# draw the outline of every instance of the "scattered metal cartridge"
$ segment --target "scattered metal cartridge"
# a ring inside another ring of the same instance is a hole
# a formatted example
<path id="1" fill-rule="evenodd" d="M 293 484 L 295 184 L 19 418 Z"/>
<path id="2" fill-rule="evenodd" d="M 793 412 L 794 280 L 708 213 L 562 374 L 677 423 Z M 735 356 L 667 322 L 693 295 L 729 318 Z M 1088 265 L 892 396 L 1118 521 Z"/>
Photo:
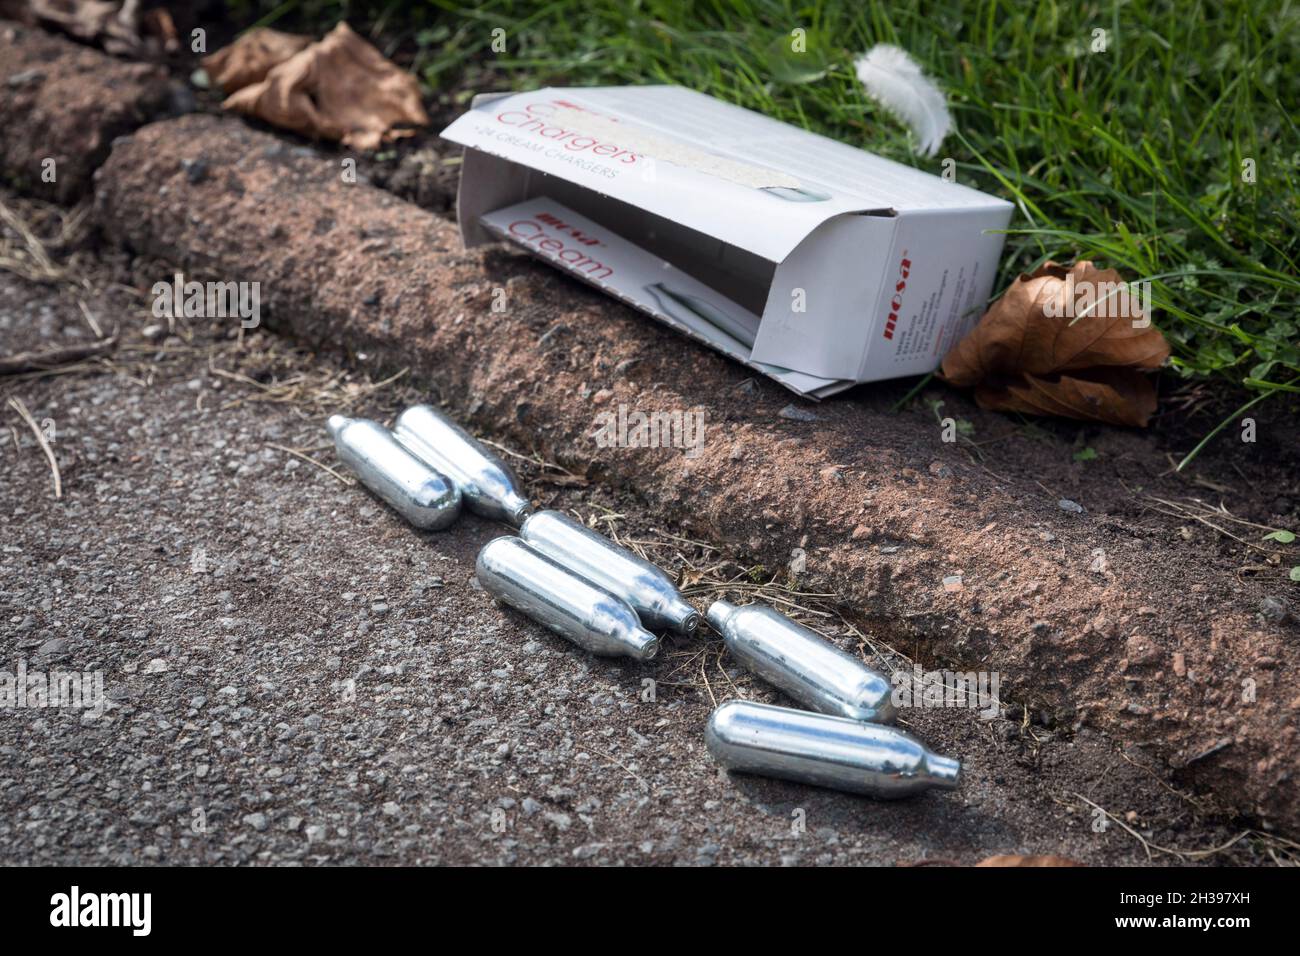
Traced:
<path id="1" fill-rule="evenodd" d="M 756 604 L 740 607 L 718 600 L 707 611 L 707 620 L 722 635 L 728 649 L 746 668 L 783 691 L 796 701 L 819 712 L 862 721 L 892 722 L 896 716 L 891 681 L 864 665 L 860 660 L 842 651 L 811 630 L 796 623 L 772 608 Z"/>
<path id="2" fill-rule="evenodd" d="M 376 422 L 336 415 L 328 418 L 327 427 L 335 443 L 338 456 L 357 476 L 361 482 L 416 527 L 427 530 L 440 530 L 450 525 L 460 514 L 461 495 L 453 482 L 399 444 L 389 432 Z"/>
<path id="3" fill-rule="evenodd" d="M 774 706 L 734 700 L 724 703 L 713 712 L 706 730 L 706 746 L 715 759 L 731 770 L 770 776 L 888 799 L 907 796 L 930 788 L 957 789 L 961 762 L 934 754 L 915 738 L 893 727 Z"/>
<path id="4" fill-rule="evenodd" d="M 596 654 L 610 656 L 627 656 L 642 661 L 652 659 L 659 650 L 659 639 L 643 628 L 635 612 L 626 602 L 573 573 L 532 548 L 519 537 L 496 538 L 481 549 L 476 564 L 478 579 L 488 593 L 572 642 Z"/>
<path id="5" fill-rule="evenodd" d="M 394 436 L 415 455 L 452 479 L 462 493 L 465 505 L 477 514 L 518 527 L 532 510 L 530 502 L 519 490 L 517 478 L 508 466 L 460 427 L 430 405 L 416 405 L 403 412 L 394 424 Z"/>
<path id="6" fill-rule="evenodd" d="M 637 612 L 645 626 L 653 630 L 670 629 L 689 636 L 699 628 L 700 615 L 682 596 L 662 570 L 560 512 L 549 510 L 532 514 L 520 527 L 520 536 L 537 550 L 586 579 L 622 598 Z"/>

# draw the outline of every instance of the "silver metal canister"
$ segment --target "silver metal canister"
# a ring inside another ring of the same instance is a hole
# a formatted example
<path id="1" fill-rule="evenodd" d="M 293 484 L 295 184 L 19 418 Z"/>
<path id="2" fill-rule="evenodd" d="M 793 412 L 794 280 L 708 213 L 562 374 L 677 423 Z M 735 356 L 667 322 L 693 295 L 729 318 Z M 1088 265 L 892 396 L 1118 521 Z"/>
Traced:
<path id="1" fill-rule="evenodd" d="M 670 629 L 687 636 L 695 634 L 700 622 L 700 615 L 682 596 L 662 570 L 560 512 L 549 510 L 535 513 L 525 520 L 520 529 L 520 536 L 536 549 L 579 575 L 622 598 L 637 612 L 645 626 L 653 630 Z"/>
<path id="2" fill-rule="evenodd" d="M 401 514 L 411 525 L 426 530 L 441 530 L 450 525 L 460 514 L 461 496 L 453 482 L 400 445 L 385 428 L 373 421 L 335 415 L 328 418 L 327 427 L 334 441 L 338 456 L 357 476 L 361 483 Z"/>
<path id="3" fill-rule="evenodd" d="M 659 650 L 659 638 L 643 628 L 635 612 L 626 602 L 580 577 L 535 550 L 517 536 L 495 538 L 481 549 L 476 564 L 478 579 L 488 593 L 570 641 L 596 654 L 610 656 L 626 656 L 643 661 L 652 659 Z"/>
<path id="4" fill-rule="evenodd" d="M 712 714 L 706 730 L 706 744 L 711 754 L 724 766 L 732 770 L 786 779 L 886 799 L 903 797 L 933 788 L 952 790 L 959 786 L 961 762 L 932 753 L 920 741 L 893 727 L 762 704 L 733 700 L 720 705 Z"/>
<path id="5" fill-rule="evenodd" d="M 394 423 L 394 436 L 415 455 L 452 479 L 462 493 L 465 505 L 477 514 L 518 527 L 532 510 L 529 500 L 520 492 L 518 480 L 510 468 L 463 429 L 436 409 L 427 405 L 416 405 L 404 411 Z"/>
<path id="6" fill-rule="evenodd" d="M 891 682 L 856 658 L 840 650 L 813 631 L 796 623 L 772 608 L 758 604 L 738 607 L 725 601 L 716 601 L 707 611 L 707 620 L 723 637 L 727 647 L 741 664 L 800 703 L 819 712 L 862 721 L 892 722 L 896 715 Z"/>

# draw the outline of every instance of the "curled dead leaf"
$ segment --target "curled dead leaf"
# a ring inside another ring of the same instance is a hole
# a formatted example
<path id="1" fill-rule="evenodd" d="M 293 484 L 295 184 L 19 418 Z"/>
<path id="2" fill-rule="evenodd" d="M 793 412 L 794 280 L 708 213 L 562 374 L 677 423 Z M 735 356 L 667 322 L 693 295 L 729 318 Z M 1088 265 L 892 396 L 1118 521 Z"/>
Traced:
<path id="1" fill-rule="evenodd" d="M 679 579 L 677 583 L 679 589 L 684 589 L 700 583 L 704 580 L 704 573 L 692 568 L 684 568 L 679 575 Z"/>
<path id="2" fill-rule="evenodd" d="M 1078 867 L 1084 865 L 1064 857 L 1049 855 L 994 855 L 987 858 L 974 865 L 978 867 Z"/>
<path id="3" fill-rule="evenodd" d="M 365 150 L 377 148 L 384 141 L 411 135 L 413 131 L 402 127 L 428 125 L 429 120 L 421 102 L 418 83 L 350 29 L 343 21 L 320 41 L 307 46 L 268 70 L 264 78 L 240 89 L 225 99 L 224 108 L 249 115 L 302 134 L 342 142 L 345 146 Z"/>
<path id="4" fill-rule="evenodd" d="M 8 3 L 0 3 L 0 16 L 31 24 L 39 23 L 85 41 L 97 43 L 111 54 L 157 57 L 162 52 L 172 53 L 179 48 L 171 17 L 165 9 L 158 8 L 142 13 L 140 0 L 12 0 Z"/>
<path id="5" fill-rule="evenodd" d="M 942 378 L 959 387 L 975 387 L 977 404 L 986 409 L 1051 415 L 1131 426 L 1145 426 L 1156 409 L 1155 387 L 1143 371 L 1158 368 L 1170 354 L 1162 333 L 1151 324 L 1140 303 L 1115 270 L 1098 270 L 1086 259 L 1068 268 L 1049 261 L 1030 275 L 1021 275 L 942 361 Z"/>
<path id="6" fill-rule="evenodd" d="M 310 36 L 287 33 L 267 28 L 256 28 L 242 35 L 231 44 L 204 58 L 200 63 L 210 78 L 228 96 L 239 90 L 265 79 L 269 71 L 313 43 Z"/>

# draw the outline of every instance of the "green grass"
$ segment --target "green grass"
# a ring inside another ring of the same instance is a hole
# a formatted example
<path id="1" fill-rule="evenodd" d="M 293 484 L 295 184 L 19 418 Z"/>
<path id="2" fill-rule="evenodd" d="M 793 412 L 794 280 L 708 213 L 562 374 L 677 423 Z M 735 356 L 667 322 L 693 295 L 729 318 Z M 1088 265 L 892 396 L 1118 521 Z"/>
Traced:
<path id="1" fill-rule="evenodd" d="M 1300 229 L 1300 139 L 1293 114 L 1300 105 L 1300 8 L 1294 2 L 1010 2 L 1003 0 L 916 2 L 735 0 L 698 3 L 621 0 L 488 1 L 468 6 L 444 0 L 349 4 L 292 0 L 260 7 L 329 24 L 341 14 L 415 47 L 417 68 L 434 87 L 525 89 L 548 84 L 679 83 L 936 173 L 945 157 L 955 159 L 958 179 L 1018 204 L 996 289 L 1047 259 L 1091 258 L 1131 279 L 1152 281 L 1157 323 L 1171 341 L 1176 374 L 1242 385 L 1254 400 L 1279 391 L 1300 392 Z M 851 68 L 854 56 L 882 40 L 908 49 L 948 91 L 957 129 L 934 160 L 913 157 L 905 129 L 865 99 Z M 791 30 L 807 30 L 806 53 L 791 52 Z M 490 51 L 495 28 L 505 29 L 507 52 Z M 1094 29 L 1107 31 L 1105 52 L 1093 52 Z M 1242 180 L 1246 161 L 1253 160 L 1255 182 Z"/>

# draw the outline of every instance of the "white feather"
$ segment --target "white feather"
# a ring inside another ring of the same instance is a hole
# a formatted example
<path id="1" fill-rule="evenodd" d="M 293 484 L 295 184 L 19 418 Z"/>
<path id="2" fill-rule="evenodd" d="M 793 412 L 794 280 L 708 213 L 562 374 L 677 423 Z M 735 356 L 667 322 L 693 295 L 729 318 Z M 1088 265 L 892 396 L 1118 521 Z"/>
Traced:
<path id="1" fill-rule="evenodd" d="M 919 152 L 930 157 L 936 155 L 952 124 L 943 92 L 932 79 L 926 77 L 918 63 L 904 49 L 886 44 L 877 44 L 855 62 L 858 77 L 869 96 L 897 118 L 908 125 L 916 138 Z"/>

